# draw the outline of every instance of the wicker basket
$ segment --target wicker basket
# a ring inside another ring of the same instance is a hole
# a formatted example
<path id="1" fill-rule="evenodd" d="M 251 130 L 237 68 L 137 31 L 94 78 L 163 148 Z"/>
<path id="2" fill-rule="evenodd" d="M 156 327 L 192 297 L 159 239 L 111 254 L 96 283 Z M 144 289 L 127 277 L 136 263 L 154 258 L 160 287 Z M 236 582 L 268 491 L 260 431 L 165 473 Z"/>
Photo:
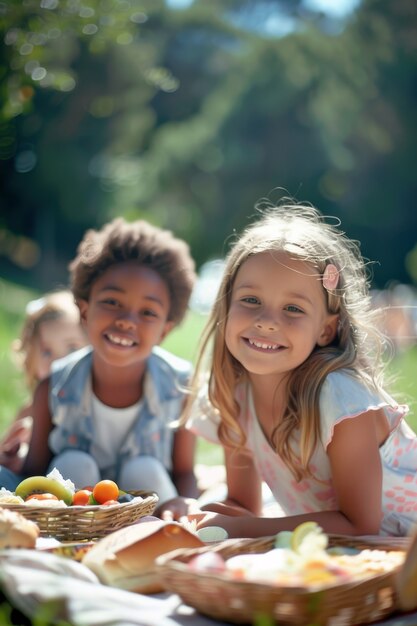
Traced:
<path id="1" fill-rule="evenodd" d="M 41 537 L 53 537 L 58 540 L 71 542 L 98 539 L 110 533 L 135 522 L 140 518 L 146 515 L 151 515 L 154 511 L 158 502 L 158 497 L 155 493 L 140 491 L 128 491 L 136 497 L 129 502 L 106 506 L 100 505 L 88 506 L 70 506 L 63 508 L 48 508 L 44 506 L 38 506 L 21 504 L 5 504 L 0 506 L 16 511 L 39 525 Z"/>
<path id="2" fill-rule="evenodd" d="M 283 626 L 305 625 L 324 626 L 351 626 L 375 621 L 393 612 L 395 608 L 395 571 L 378 575 L 353 583 L 340 584 L 317 591 L 309 591 L 304 588 L 287 587 L 233 580 L 219 573 L 199 573 L 186 567 L 188 562 L 195 555 L 209 550 L 217 552 L 225 558 L 244 553 L 262 553 L 274 547 L 275 536 L 257 539 L 229 540 L 214 547 L 189 550 L 179 550 L 157 558 L 157 571 L 166 590 L 178 594 L 185 603 L 202 613 L 213 618 L 239 624 L 252 624 L 264 617 Z M 350 537 L 331 535 L 329 545 L 364 549 L 368 548 L 386 550 L 406 550 L 409 544 L 408 540 L 400 540 L 393 545 L 388 541 L 368 542 Z"/>

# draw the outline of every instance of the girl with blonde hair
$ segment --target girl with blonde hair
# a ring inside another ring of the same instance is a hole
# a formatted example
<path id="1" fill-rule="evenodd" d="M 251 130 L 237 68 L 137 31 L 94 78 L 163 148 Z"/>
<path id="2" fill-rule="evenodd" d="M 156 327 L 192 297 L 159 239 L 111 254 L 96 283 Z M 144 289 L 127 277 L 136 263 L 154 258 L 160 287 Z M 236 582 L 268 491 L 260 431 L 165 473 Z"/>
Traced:
<path id="1" fill-rule="evenodd" d="M 265 209 L 260 219 L 248 227 L 232 248 L 227 258 L 223 279 L 204 334 L 194 378 L 194 395 L 190 398 L 183 420 L 192 431 L 224 446 L 228 489 L 228 498 L 225 503 L 206 506 L 213 512 L 194 516 L 200 526 L 221 525 L 233 536 L 261 536 L 292 529 L 308 520 L 316 522 L 327 532 L 352 535 L 379 534 L 406 535 L 417 520 L 417 437 L 404 420 L 408 408 L 395 402 L 384 390 L 384 372 L 382 356 L 384 343 L 369 296 L 367 267 L 357 244 L 311 206 L 291 204 Z M 261 517 L 261 480 L 268 484 L 283 514 L 279 517 Z M 207 358 L 209 362 L 208 384 L 202 387 L 202 376 Z"/>
<path id="2" fill-rule="evenodd" d="M 53 361 L 63 357 L 87 345 L 87 337 L 81 325 L 80 314 L 71 291 L 63 289 L 49 292 L 39 298 L 28 303 L 19 339 L 15 340 L 12 347 L 18 363 L 24 374 L 27 387 L 31 397 L 28 403 L 20 408 L 14 420 L 0 442 L 0 464 L 15 472 L 20 471 L 27 451 L 32 429 L 32 396 L 39 382 L 49 374 Z"/>

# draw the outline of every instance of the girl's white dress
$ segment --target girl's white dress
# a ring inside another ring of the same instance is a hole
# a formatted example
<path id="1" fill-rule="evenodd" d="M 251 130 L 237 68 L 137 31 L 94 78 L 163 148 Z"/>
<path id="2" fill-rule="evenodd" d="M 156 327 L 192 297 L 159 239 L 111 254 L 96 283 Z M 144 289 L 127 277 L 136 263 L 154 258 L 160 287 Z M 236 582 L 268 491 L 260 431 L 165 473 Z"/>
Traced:
<path id="1" fill-rule="evenodd" d="M 314 478 L 306 478 L 298 483 L 285 464 L 272 448 L 264 435 L 256 415 L 249 383 L 237 385 L 236 398 L 241 409 L 239 417 L 240 422 L 247 435 L 247 447 L 252 453 L 262 479 L 267 483 L 285 515 L 306 514 L 323 510 L 334 510 L 338 508 L 332 481 L 329 461 L 326 450 L 332 438 L 335 425 L 346 419 L 352 419 L 369 410 L 383 409 L 390 426 L 390 434 L 380 449 L 383 472 L 382 501 L 383 516 L 381 522 L 380 533 L 386 535 L 405 536 L 417 525 L 417 436 L 403 419 L 408 412 L 407 405 L 399 405 L 387 394 L 373 392 L 346 371 L 338 371 L 328 375 L 322 387 L 320 398 L 321 430 L 321 439 L 312 457 L 310 467 Z M 220 418 L 207 399 L 207 389 L 202 390 L 195 404 L 187 427 L 198 435 L 218 443 L 217 428 Z"/>

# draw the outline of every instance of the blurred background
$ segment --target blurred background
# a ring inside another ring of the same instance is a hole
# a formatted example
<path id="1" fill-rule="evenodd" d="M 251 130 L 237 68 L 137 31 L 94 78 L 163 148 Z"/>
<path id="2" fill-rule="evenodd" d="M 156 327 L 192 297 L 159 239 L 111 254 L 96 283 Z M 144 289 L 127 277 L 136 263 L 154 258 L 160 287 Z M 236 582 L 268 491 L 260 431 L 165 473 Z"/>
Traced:
<path id="1" fill-rule="evenodd" d="M 20 384 L 9 363 L 10 342 L 16 334 L 27 301 L 43 291 L 67 284 L 67 266 L 87 228 L 96 228 L 118 215 L 130 220 L 143 218 L 171 230 L 188 241 L 201 274 L 184 333 L 171 336 L 169 346 L 192 359 L 231 236 L 247 225 L 259 202 L 288 196 L 315 204 L 324 214 L 340 217 L 344 232 L 361 242 L 362 254 L 371 261 L 374 301 L 387 308 L 386 329 L 392 338 L 393 370 L 406 400 L 414 403 L 417 376 L 416 355 L 417 213 L 416 209 L 417 81 L 417 5 L 415 0 L 126 0 L 4 0 L 0 2 L 1 47 L 0 52 L 0 168 L 1 200 L 0 227 L 0 336 L 2 420 L 13 411 Z"/>

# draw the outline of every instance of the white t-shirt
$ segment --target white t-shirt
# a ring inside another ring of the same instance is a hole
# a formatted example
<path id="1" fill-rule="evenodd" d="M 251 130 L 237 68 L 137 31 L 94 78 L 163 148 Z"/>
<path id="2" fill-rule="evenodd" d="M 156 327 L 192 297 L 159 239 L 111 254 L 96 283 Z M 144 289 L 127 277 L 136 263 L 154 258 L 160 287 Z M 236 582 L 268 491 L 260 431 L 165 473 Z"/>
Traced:
<path id="1" fill-rule="evenodd" d="M 122 445 L 133 426 L 137 418 L 142 400 L 131 406 L 124 408 L 114 408 L 104 404 L 92 393 L 92 414 L 94 426 L 94 441 L 91 448 L 91 454 L 96 459 L 100 469 L 111 467 L 115 465 L 119 456 L 119 452 Z"/>

